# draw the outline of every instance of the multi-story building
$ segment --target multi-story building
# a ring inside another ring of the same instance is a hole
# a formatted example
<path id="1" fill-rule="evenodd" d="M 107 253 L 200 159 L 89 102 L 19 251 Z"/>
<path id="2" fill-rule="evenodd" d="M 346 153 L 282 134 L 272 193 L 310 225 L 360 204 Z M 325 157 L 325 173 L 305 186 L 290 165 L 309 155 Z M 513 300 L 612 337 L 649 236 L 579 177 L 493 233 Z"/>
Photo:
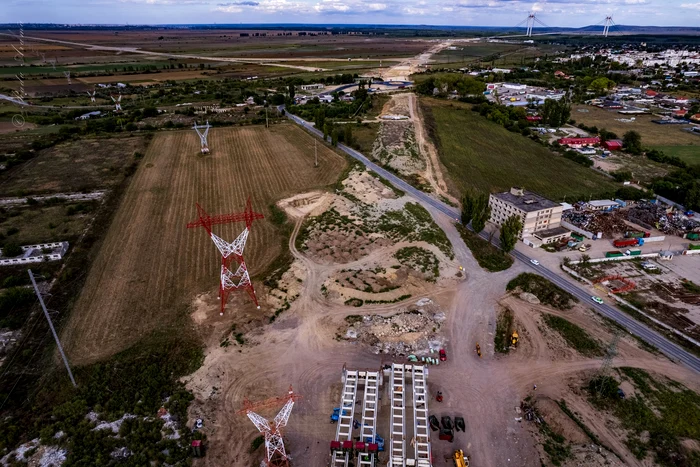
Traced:
<path id="1" fill-rule="evenodd" d="M 561 221 L 563 206 L 532 192 L 514 186 L 509 192 L 491 194 L 489 200 L 491 211 L 490 221 L 500 227 L 506 219 L 514 215 L 520 217 L 523 227 L 520 238 L 535 237 L 543 243 L 551 243 L 556 242 L 569 235 L 569 231 L 561 226 Z"/>

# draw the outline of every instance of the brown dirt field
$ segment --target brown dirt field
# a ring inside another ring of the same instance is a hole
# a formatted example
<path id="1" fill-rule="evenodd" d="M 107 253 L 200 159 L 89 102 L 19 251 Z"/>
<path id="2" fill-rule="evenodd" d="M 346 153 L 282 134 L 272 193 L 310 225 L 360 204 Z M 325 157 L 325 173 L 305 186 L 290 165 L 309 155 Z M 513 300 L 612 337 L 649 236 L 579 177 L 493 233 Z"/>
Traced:
<path id="1" fill-rule="evenodd" d="M 22 127 L 18 127 L 14 125 L 10 120 L 5 122 L 0 122 L 0 134 L 14 133 L 17 132 L 33 129 L 37 127 L 37 125 L 32 123 L 26 122 Z"/>
<path id="2" fill-rule="evenodd" d="M 121 172 L 133 159 L 134 151 L 145 152 L 147 145 L 146 139 L 142 136 L 106 139 L 88 139 L 77 142 L 66 142 L 40 152 L 38 156 L 25 163 L 0 174 L 0 196 L 12 196 L 21 193 L 28 195 L 35 194 L 83 191 L 109 187 L 119 180 Z"/>
<path id="3" fill-rule="evenodd" d="M 199 155 L 199 142 L 194 132 L 184 131 L 161 133 L 156 135 L 127 190 L 68 322 L 63 338 L 70 360 L 76 364 L 93 362 L 125 348 L 156 328 L 163 327 L 187 310 L 197 295 L 217 293 L 219 257 L 216 249 L 203 230 L 187 230 L 184 225 L 196 217 L 195 202 L 199 202 L 212 214 L 242 210 L 249 195 L 255 209 L 269 217 L 269 205 L 279 199 L 297 192 L 327 185 L 334 182 L 346 164 L 345 160 L 325 147 L 319 147 L 319 168 L 313 168 L 313 139 L 299 128 L 285 124 L 270 128 L 256 127 L 213 129 L 209 141 L 212 154 L 204 157 Z M 266 219 L 254 224 L 246 250 L 246 259 L 252 276 L 263 271 L 282 251 L 280 232 Z M 215 233 L 231 241 L 242 231 L 242 224 L 217 226 Z M 241 303 L 240 313 L 256 309 L 248 299 L 238 301 L 234 293 L 232 303 Z"/>

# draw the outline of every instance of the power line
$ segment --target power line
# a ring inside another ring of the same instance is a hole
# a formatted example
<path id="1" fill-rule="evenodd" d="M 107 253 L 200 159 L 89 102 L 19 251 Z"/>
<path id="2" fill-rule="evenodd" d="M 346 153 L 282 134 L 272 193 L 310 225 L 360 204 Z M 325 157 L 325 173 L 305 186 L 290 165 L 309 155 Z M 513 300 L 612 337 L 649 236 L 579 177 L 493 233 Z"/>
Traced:
<path id="1" fill-rule="evenodd" d="M 47 320 L 51 331 L 56 342 L 57 346 L 67 370 L 69 376 L 72 383 L 74 387 L 77 387 L 77 384 L 73 376 L 70 366 L 52 322 L 44 302 L 41 294 L 36 283 L 34 276 L 30 268 L 28 272 L 33 286 L 45 316 Z"/>

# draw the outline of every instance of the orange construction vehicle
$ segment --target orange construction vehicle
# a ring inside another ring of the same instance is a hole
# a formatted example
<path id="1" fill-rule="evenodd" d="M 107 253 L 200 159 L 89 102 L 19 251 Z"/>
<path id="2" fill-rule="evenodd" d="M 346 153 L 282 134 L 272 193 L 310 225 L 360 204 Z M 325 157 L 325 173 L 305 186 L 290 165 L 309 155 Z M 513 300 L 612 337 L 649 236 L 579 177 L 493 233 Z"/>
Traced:
<path id="1" fill-rule="evenodd" d="M 476 343 L 476 351 L 479 357 L 480 357 L 481 359 L 482 355 L 479 343 Z"/>

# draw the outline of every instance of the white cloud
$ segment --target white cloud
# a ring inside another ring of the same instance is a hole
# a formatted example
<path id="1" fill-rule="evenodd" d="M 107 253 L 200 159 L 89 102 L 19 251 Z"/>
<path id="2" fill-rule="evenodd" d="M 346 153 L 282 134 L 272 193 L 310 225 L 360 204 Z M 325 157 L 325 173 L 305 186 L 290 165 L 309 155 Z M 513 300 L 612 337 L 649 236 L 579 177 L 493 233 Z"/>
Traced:
<path id="1" fill-rule="evenodd" d="M 697 10 L 700 10 L 700 1 L 699 3 L 695 3 L 681 4 L 681 8 Z"/>

